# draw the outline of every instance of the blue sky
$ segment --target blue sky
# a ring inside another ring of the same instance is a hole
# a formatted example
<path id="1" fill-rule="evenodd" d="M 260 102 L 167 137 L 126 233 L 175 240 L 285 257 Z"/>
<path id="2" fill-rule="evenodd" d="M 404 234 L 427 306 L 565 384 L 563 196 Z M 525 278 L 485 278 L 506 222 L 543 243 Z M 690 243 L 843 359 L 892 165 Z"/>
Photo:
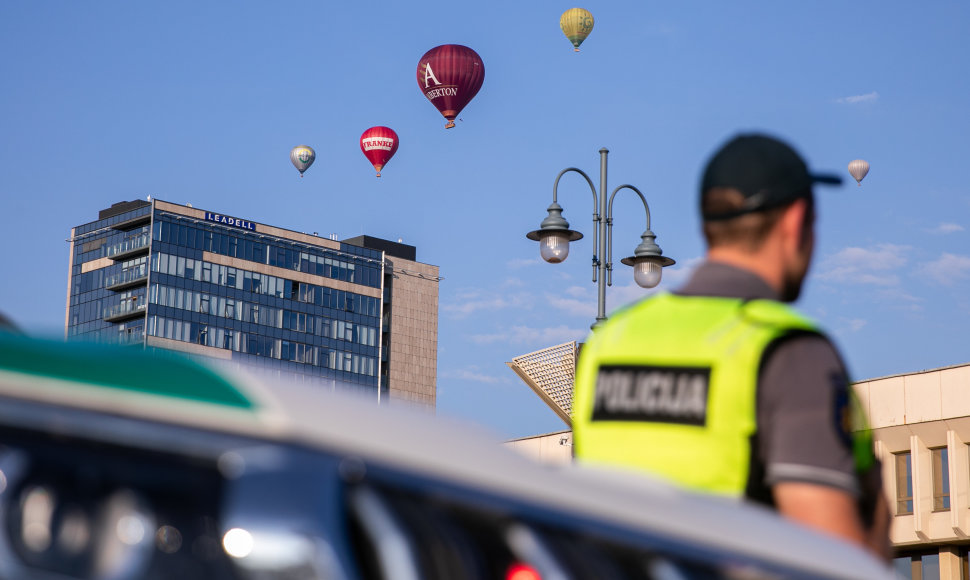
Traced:
<path id="1" fill-rule="evenodd" d="M 864 182 L 821 192 L 817 257 L 799 307 L 830 330 L 858 380 L 970 361 L 970 188 L 962 171 L 970 154 L 970 76 L 968 72 L 970 6 L 965 2 L 862 1 L 690 3 L 590 2 L 582 5 L 595 15 L 595 28 L 577 55 L 559 29 L 559 15 L 574 4 L 531 2 L 312 3 L 70 2 L 0 3 L 0 237 L 4 248 L 0 308 L 31 333 L 57 336 L 64 326 L 69 230 L 115 202 L 151 196 L 296 230 L 349 237 L 364 233 L 416 245 L 419 260 L 441 267 L 437 413 L 478 423 L 506 438 L 557 430 L 564 426 L 505 365 L 512 357 L 585 336 L 596 313 L 596 286 L 591 282 L 592 196 L 579 176 L 564 176 L 558 192 L 567 220 L 586 235 L 562 265 L 541 263 L 537 245 L 524 237 L 545 217 L 554 178 L 562 168 L 579 166 L 598 183 L 598 149 L 609 147 L 609 189 L 627 182 L 645 192 L 659 244 L 679 264 L 665 270 L 660 289 L 677 287 L 704 253 L 695 209 L 699 171 L 714 148 L 738 131 L 763 130 L 790 140 L 815 169 L 845 172 L 849 161 L 863 157 L 873 167 Z M 483 87 L 452 130 L 422 95 L 414 78 L 418 60 L 429 48 L 446 43 L 467 44 L 480 54 L 487 70 Z M 607 293 L 608 310 L 645 295 L 618 259 L 632 253 L 645 224 L 639 199 L 625 191 L 615 201 L 614 286 Z M 400 135 L 400 148 L 378 181 L 358 146 L 359 135 L 371 125 L 389 125 Z M 300 180 L 287 155 L 297 143 L 314 146 L 318 159 Z"/>

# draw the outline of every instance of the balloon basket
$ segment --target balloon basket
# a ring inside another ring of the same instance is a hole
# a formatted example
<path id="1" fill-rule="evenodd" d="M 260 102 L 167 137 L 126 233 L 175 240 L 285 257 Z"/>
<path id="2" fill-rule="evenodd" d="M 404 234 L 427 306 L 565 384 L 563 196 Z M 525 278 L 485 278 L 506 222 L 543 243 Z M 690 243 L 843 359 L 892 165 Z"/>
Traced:
<path id="1" fill-rule="evenodd" d="M 453 120 L 449 120 L 447 124 L 445 126 L 446 129 L 454 128 L 456 126 Z"/>

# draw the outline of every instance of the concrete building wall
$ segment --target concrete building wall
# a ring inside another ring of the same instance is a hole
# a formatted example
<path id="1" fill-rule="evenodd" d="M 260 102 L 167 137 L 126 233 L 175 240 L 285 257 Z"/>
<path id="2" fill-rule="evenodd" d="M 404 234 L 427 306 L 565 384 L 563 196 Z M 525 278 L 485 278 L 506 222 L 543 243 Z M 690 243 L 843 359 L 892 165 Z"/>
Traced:
<path id="1" fill-rule="evenodd" d="M 554 465 L 569 464 L 572 460 L 572 432 L 568 430 L 510 440 L 505 443 L 508 447 L 542 463 Z"/>
<path id="2" fill-rule="evenodd" d="M 387 354 L 389 395 L 392 402 L 412 404 L 433 409 L 436 401 L 437 346 L 438 332 L 438 299 L 439 267 L 412 261 L 397 257 L 385 256 L 385 267 L 393 273 L 391 290 L 393 295 L 389 319 L 389 350 Z"/>
<path id="3" fill-rule="evenodd" d="M 72 276 L 74 260 L 74 251 L 75 247 L 73 243 L 69 245 L 69 261 L 66 298 L 65 309 L 65 322 L 64 335 L 66 339 L 69 322 L 71 299 Z M 70 237 L 73 241 L 75 237 L 76 228 L 71 228 Z"/>
<path id="4" fill-rule="evenodd" d="M 152 336 L 148 336 L 145 343 L 149 346 L 188 353 L 194 355 L 225 360 L 231 360 L 232 356 L 231 351 L 192 343 Z"/>

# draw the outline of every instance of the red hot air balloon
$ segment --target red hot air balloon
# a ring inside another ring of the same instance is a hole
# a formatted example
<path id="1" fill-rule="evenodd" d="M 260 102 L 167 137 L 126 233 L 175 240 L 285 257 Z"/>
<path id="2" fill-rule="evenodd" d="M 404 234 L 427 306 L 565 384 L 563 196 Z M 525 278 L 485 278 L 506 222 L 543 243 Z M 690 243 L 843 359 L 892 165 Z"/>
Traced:
<path id="1" fill-rule="evenodd" d="M 377 177 L 381 176 L 381 170 L 394 155 L 399 145 L 399 139 L 397 134 L 390 128 L 383 126 L 376 126 L 368 129 L 361 135 L 360 142 L 361 150 L 377 171 Z"/>
<path id="2" fill-rule="evenodd" d="M 480 57 L 474 50 L 462 45 L 447 44 L 430 49 L 420 60 L 417 69 L 417 82 L 423 93 L 448 121 L 445 128 L 455 127 L 454 119 L 479 91 L 484 79 L 484 65 Z"/>

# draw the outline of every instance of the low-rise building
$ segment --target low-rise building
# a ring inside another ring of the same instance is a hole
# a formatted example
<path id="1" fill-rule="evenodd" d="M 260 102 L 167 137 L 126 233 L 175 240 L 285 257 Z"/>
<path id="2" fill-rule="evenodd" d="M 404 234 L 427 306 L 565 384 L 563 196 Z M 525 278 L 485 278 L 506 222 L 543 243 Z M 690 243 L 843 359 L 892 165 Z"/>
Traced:
<path id="1" fill-rule="evenodd" d="M 970 578 L 968 567 L 968 549 L 970 545 L 970 407 L 970 363 L 954 366 L 872 379 L 855 383 L 855 390 L 867 414 L 874 435 L 876 455 L 882 460 L 884 489 L 894 516 L 891 531 L 892 542 L 897 552 L 897 571 L 905 578 L 960 580 Z"/>

